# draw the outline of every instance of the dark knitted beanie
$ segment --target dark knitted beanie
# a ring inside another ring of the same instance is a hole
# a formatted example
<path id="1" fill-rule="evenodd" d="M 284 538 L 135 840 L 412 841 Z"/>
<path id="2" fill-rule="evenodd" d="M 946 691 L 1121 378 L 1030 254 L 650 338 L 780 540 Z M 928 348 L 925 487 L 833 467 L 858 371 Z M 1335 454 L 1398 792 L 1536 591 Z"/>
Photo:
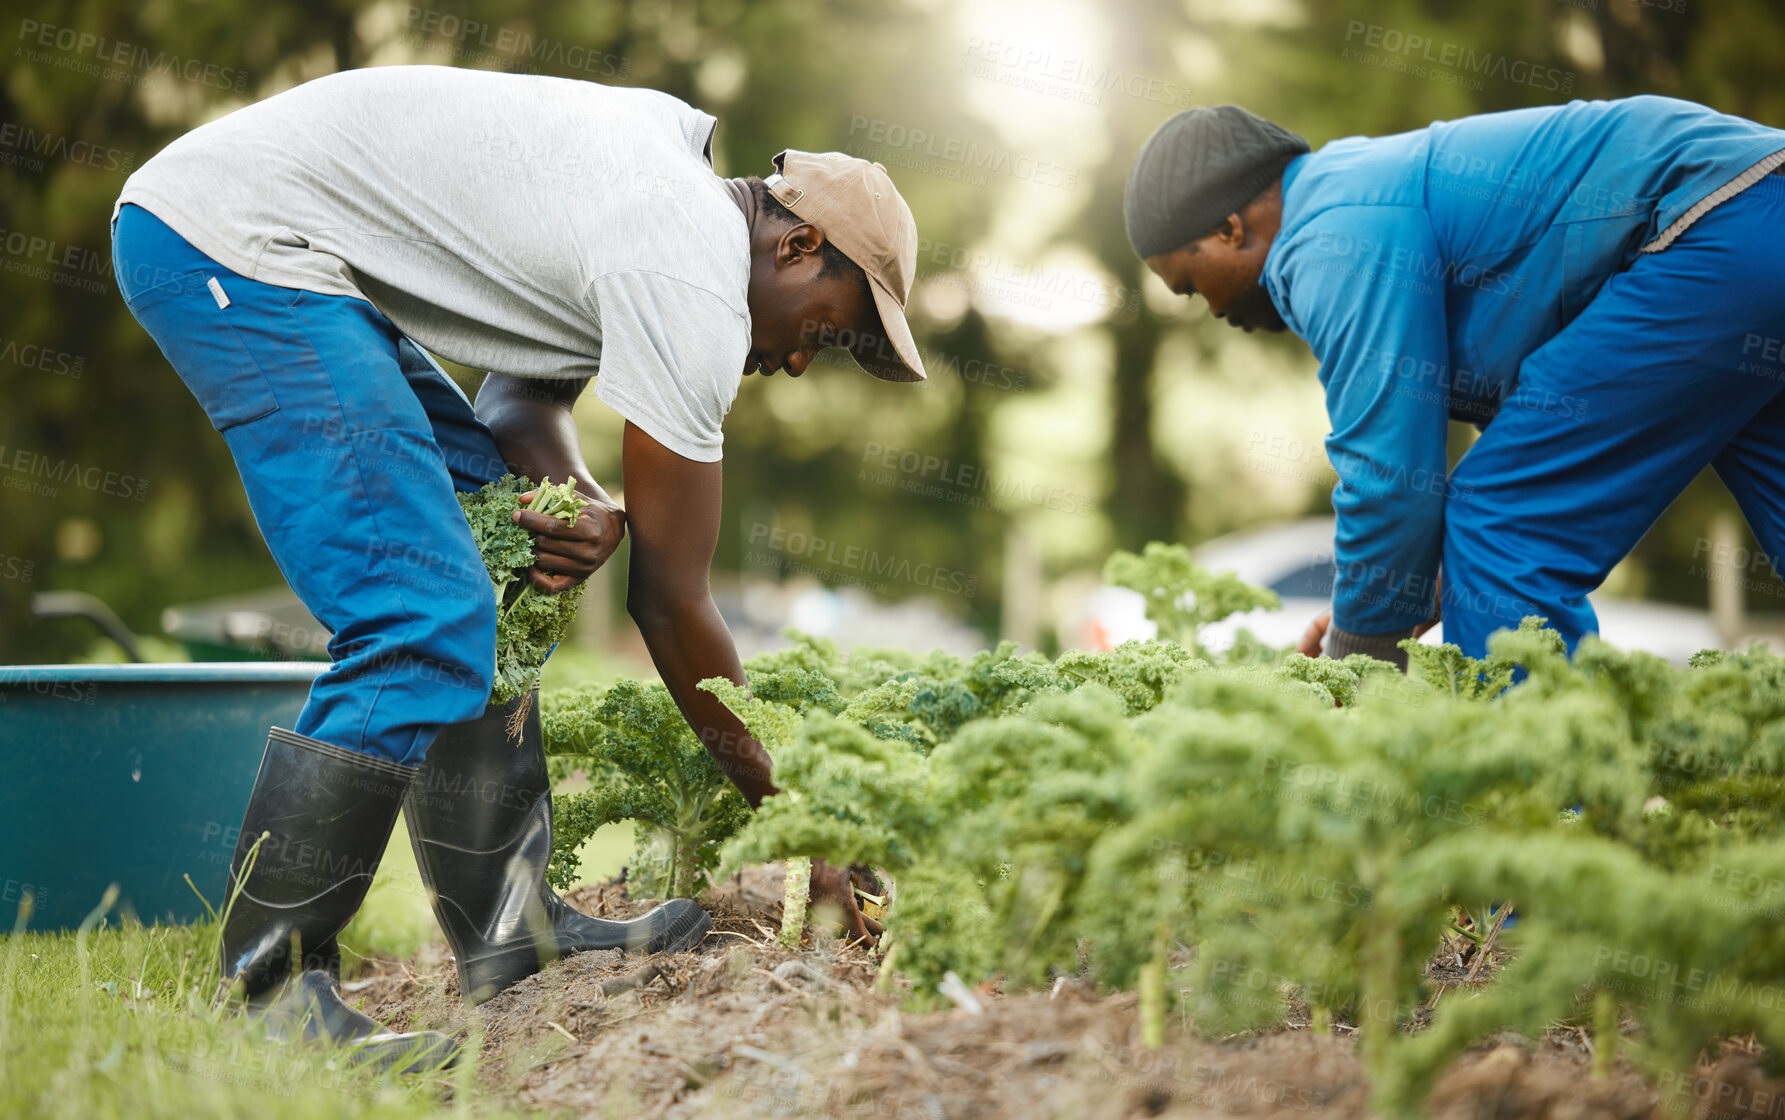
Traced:
<path id="1" fill-rule="evenodd" d="M 1294 157 L 1311 150 L 1303 138 L 1236 106 L 1224 105 L 1186 110 L 1169 119 L 1148 139 L 1136 159 L 1127 182 L 1125 204 L 1127 232 L 1135 252 L 1143 258 L 1172 251 L 1209 234 L 1227 215 L 1237 212 L 1271 184 Z"/>

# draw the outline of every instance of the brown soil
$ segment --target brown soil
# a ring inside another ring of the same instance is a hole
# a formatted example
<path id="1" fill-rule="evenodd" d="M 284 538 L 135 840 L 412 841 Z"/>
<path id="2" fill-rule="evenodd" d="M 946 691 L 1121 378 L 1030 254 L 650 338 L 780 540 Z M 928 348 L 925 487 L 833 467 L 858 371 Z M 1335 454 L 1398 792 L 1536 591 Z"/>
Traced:
<path id="1" fill-rule="evenodd" d="M 822 935 L 796 952 L 777 944 L 781 869 L 771 866 L 725 882 L 701 900 L 715 916 L 715 932 L 691 952 L 648 958 L 590 951 L 553 965 L 474 1010 L 461 1007 L 450 962 L 441 953 L 415 962 L 375 962 L 350 988 L 364 1010 L 396 1028 L 431 1026 L 481 1035 L 486 1085 L 556 1114 L 584 1117 L 747 1118 L 796 1116 L 966 1120 L 1141 1117 L 1368 1117 L 1368 1086 L 1352 1029 L 1342 1024 L 1318 1034 L 1291 1007 L 1282 1030 L 1238 1041 L 1210 1042 L 1173 1023 L 1162 1050 L 1141 1048 L 1134 995 L 1104 995 L 1064 979 L 1051 992 L 1008 995 L 979 990 L 983 1011 L 902 1012 L 903 984 L 875 991 L 877 964 L 872 955 Z M 1691 1120 L 1785 1116 L 1785 1081 L 1766 1078 L 1751 1044 L 1733 1043 L 1699 1068 L 1697 1082 L 1665 1096 L 1625 1063 L 1603 1081 L 1590 1077 L 1591 1039 L 1575 1028 L 1558 1028 L 1541 1040 L 1495 1039 L 1456 1060 L 1427 1100 L 1426 1115 L 1449 1120 L 1526 1117 L 1559 1120 Z M 1452 999 L 1493 972 L 1494 952 L 1475 971 L 1466 937 L 1440 949 L 1429 972 Z M 585 914 L 626 918 L 648 909 L 612 883 L 573 891 L 566 899 Z"/>

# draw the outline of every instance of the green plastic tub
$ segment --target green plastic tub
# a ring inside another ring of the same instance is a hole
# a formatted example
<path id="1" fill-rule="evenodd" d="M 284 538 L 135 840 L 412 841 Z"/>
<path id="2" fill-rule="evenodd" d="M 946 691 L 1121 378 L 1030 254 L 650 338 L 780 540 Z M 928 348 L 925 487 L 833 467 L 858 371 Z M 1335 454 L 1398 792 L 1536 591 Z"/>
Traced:
<path id="1" fill-rule="evenodd" d="M 237 829 L 272 725 L 292 727 L 314 680 L 328 665 L 314 662 L 0 666 L 0 933 L 14 928 L 21 899 L 28 891 L 35 899 L 28 928 L 39 931 L 75 928 L 95 908 L 111 882 L 121 891 L 110 920 L 132 913 L 144 923 L 189 921 L 206 913 L 186 874 L 214 906 L 222 899 Z"/>

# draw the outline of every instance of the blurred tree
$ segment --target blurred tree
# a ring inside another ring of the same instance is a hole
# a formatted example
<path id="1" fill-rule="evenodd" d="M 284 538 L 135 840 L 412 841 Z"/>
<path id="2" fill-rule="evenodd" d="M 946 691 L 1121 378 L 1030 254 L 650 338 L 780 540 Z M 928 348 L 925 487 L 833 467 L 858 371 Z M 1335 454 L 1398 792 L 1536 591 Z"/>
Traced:
<path id="1" fill-rule="evenodd" d="M 13 49 L 0 65 L 0 424 L 0 662 L 62 659 L 86 647 L 92 635 L 74 623 L 30 623 L 31 591 L 80 588 L 109 600 L 135 630 L 153 631 L 166 604 L 277 583 L 223 444 L 118 298 L 109 268 L 107 217 L 125 175 L 190 126 L 341 67 L 426 61 L 663 88 L 720 116 L 717 158 L 722 174 L 762 174 L 780 148 L 847 149 L 885 162 L 915 211 L 927 246 L 977 247 L 1024 201 L 1012 176 L 973 185 L 923 164 L 924 152 L 871 140 L 876 121 L 966 144 L 997 143 L 983 113 L 969 110 L 987 83 L 961 77 L 963 27 L 988 0 L 943 5 L 915 0 L 635 0 L 590 6 L 495 0 L 433 4 L 215 0 L 59 1 L 21 11 Z M 1785 126 L 1785 13 L 1774 0 L 1386 0 L 1364 10 L 1340 0 L 1144 0 L 1092 9 L 1112 30 L 1107 49 L 1084 65 L 1184 84 L 1195 103 L 1240 102 L 1322 143 L 1340 135 L 1387 133 L 1473 112 L 1646 91 L 1685 97 Z M 976 295 L 963 312 L 920 300 L 913 321 L 940 374 L 925 386 L 888 386 L 830 367 L 798 382 L 747 380 L 728 424 L 727 526 L 717 565 L 742 564 L 749 525 L 776 518 L 871 551 L 975 575 L 978 592 L 963 604 L 976 624 L 994 628 L 1007 507 L 922 495 L 863 475 L 872 446 L 901 448 L 995 474 L 1002 469 L 987 435 L 1001 410 L 1084 400 L 1067 392 L 1087 352 L 1073 336 L 1011 329 Z M 1240 341 L 1200 312 L 1163 315 L 1139 300 L 1089 329 L 1108 344 L 1107 433 L 1080 489 L 1104 491 L 1094 519 L 1071 523 L 1074 565 L 1093 541 L 1124 545 L 1224 532 L 1284 508 L 1260 501 L 1268 481 L 1238 465 L 1240 433 L 1186 456 L 1161 400 L 1204 391 L 1263 395 L 1311 382 L 1305 347 L 1293 339 Z M 1082 163 L 1083 189 L 1024 244 L 1080 248 L 1128 294 L 1145 281 L 1122 232 L 1121 189 L 1138 145 L 1177 105 L 1117 93 L 1101 100 L 1102 154 Z M 1566 72 L 1567 90 L 1441 67 L 1424 76 L 1356 57 L 1383 30 Z M 1718 483 L 1701 479 L 1650 534 L 1639 554 L 1660 592 L 1702 602 L 1704 582 L 1682 575 L 1708 512 L 1730 502 Z M 959 373 L 975 360 L 1050 373 L 1025 395 L 975 382 Z M 926 259 L 919 273 L 948 281 L 965 278 Z M 995 30 L 1021 42 L 1033 29 L 1015 23 Z M 894 598 L 923 593 L 922 587 L 890 586 Z M 590 449 L 611 469 L 612 447 Z"/>
<path id="2" fill-rule="evenodd" d="M 923 54 L 924 19 L 866 2 L 817 5 L 794 0 L 562 5 L 526 0 L 411 5 L 183 3 L 154 0 L 146 4 L 46 4 L 21 22 L 20 41 L 47 45 L 7 58 L 0 93 L 5 149 L 24 155 L 35 145 L 48 153 L 36 167 L 24 158 L 0 165 L 0 225 L 5 233 L 0 299 L 8 310 L 0 340 L 0 389 L 11 403 L 0 420 L 0 661 L 58 660 L 85 648 L 93 635 L 77 623 L 31 623 L 27 598 L 36 589 L 75 588 L 98 593 L 138 631 L 153 630 L 168 603 L 277 583 L 223 444 L 118 297 L 109 267 L 109 209 L 126 175 L 183 130 L 337 68 L 404 62 L 455 64 L 652 86 L 706 107 L 721 118 L 718 159 L 724 173 L 763 174 L 781 147 L 833 148 L 864 112 L 904 121 L 947 116 L 946 84 L 923 79 L 909 59 Z M 871 393 L 897 393 L 902 387 L 855 385 L 841 393 L 848 415 L 785 423 L 758 403 L 754 384 L 743 393 L 728 483 L 814 510 L 849 511 L 864 504 L 850 471 L 808 470 L 812 452 L 782 457 L 796 427 L 826 428 L 839 436 L 829 453 L 859 461 Z M 869 545 L 897 536 L 901 550 L 966 566 L 971 540 L 945 526 L 903 533 L 874 513 L 838 526 Z M 54 477 L 100 478 L 107 470 L 131 482 L 124 496 Z M 143 59 L 192 60 L 200 81 L 170 76 Z M 69 518 L 97 528 L 79 548 L 57 547 Z M 106 148 L 100 167 L 65 155 L 76 142 Z M 943 440 L 971 445 L 972 425 L 940 424 Z M 101 55 L 134 60 L 107 68 L 94 61 Z M 784 382 L 763 392 L 800 392 Z M 910 437 L 933 446 L 923 428 Z"/>

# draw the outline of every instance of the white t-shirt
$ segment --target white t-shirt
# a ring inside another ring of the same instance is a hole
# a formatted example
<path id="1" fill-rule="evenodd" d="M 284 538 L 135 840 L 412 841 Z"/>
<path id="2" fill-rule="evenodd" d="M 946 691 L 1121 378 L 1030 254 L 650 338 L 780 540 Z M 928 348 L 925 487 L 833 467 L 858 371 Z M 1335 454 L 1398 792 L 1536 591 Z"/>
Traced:
<path id="1" fill-rule="evenodd" d="M 351 71 L 320 78 L 202 126 L 172 143 L 128 178 L 117 204 L 139 204 L 220 264 L 247 277 L 280 286 L 367 299 L 418 344 L 457 363 L 522 376 L 595 379 L 595 395 L 665 446 L 692 460 L 721 458 L 721 425 L 737 391 L 750 346 L 748 230 L 744 216 L 709 162 L 714 118 L 662 93 L 566 79 L 429 66 L 398 66 Z"/>

